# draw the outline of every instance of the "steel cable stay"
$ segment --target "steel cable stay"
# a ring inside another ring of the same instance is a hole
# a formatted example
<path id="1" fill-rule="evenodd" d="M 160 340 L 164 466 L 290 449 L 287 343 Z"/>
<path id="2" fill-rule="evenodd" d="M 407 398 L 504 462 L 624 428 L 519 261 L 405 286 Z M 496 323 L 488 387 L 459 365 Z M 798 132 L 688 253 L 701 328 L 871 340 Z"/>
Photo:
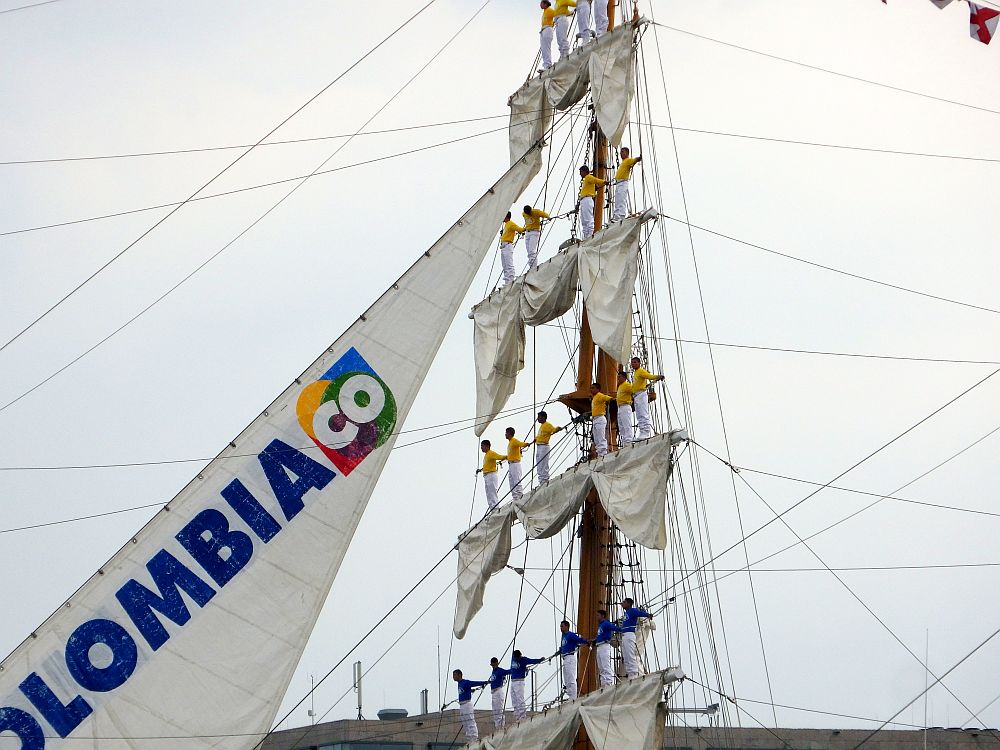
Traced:
<path id="1" fill-rule="evenodd" d="M 372 54 L 406 27 L 438 0 L 429 1 L 373 47 L 274 127 L 252 147 L 244 152 L 167 213 L 111 258 L 48 308 L 11 338 L 0 346 L 0 353 L 81 289 L 177 212 L 185 205 L 254 150 L 254 148 L 265 140 L 299 114 Z M 337 152 L 351 141 L 349 140 L 337 148 Z"/>

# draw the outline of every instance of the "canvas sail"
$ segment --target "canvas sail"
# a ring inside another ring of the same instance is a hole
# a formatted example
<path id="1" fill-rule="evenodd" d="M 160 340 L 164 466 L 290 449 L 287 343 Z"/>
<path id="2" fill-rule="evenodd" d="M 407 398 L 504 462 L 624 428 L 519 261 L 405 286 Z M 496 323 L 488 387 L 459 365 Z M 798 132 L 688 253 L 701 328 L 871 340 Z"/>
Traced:
<path id="1" fill-rule="evenodd" d="M 454 633 L 459 640 L 464 637 L 474 616 L 481 609 L 486 586 L 490 577 L 508 565 L 511 550 L 510 525 L 515 514 L 520 521 L 528 539 L 544 539 L 559 533 L 576 515 L 591 489 L 596 488 L 600 502 L 624 535 L 632 541 L 652 549 L 665 549 L 667 543 L 665 509 L 668 483 L 673 467 L 672 448 L 681 439 L 682 431 L 658 435 L 612 452 L 599 459 L 575 466 L 525 495 L 521 501 L 503 504 L 463 535 L 459 545 L 458 587 Z"/>
<path id="2" fill-rule="evenodd" d="M 0 746 L 3 750 L 57 748 L 150 748 L 240 750 L 250 747 L 268 730 L 395 439 L 459 306 L 494 239 L 497 223 L 541 166 L 537 148 L 523 157 L 326 351 L 176 497 L 2 663 L 0 674 Z"/>
<path id="3" fill-rule="evenodd" d="M 551 123 L 553 110 L 563 111 L 581 101 L 590 87 L 600 128 L 614 145 L 618 144 L 627 124 L 635 87 L 634 41 L 636 28 L 648 22 L 642 18 L 637 24 L 625 23 L 605 34 L 598 41 L 580 46 L 539 76 L 532 78 L 510 97 L 509 147 L 512 163 L 530 147 L 543 138 Z"/>

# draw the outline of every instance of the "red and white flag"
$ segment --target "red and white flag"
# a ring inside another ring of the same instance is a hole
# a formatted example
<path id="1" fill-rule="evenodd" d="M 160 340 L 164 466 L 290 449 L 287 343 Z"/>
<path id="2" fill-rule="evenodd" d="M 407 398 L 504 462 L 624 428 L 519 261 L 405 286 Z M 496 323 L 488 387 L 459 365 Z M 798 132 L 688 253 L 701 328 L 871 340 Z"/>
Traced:
<path id="1" fill-rule="evenodd" d="M 930 0 L 934 5 L 940 9 L 944 8 L 954 0 Z"/>
<path id="2" fill-rule="evenodd" d="M 969 0 L 970 14 L 970 35 L 974 38 L 986 44 L 990 43 L 1000 21 L 1000 10 L 996 10 L 979 5 Z"/>

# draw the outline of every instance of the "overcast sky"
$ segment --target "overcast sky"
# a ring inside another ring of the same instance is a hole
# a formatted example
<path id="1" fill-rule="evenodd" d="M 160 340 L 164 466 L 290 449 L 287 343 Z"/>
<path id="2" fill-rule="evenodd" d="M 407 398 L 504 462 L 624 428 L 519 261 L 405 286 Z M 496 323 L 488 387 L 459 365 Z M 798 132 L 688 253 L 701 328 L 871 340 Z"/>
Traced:
<path id="1" fill-rule="evenodd" d="M 342 166 L 467 136 L 468 140 L 316 177 L 182 286 L 112 339 L 0 414 L 0 529 L 9 529 L 167 501 L 343 330 L 505 170 L 506 154 L 505 102 L 531 69 L 537 43 L 536 3 L 493 0 L 443 54 L 366 128 L 374 130 L 492 117 L 484 120 L 355 138 L 327 165 Z M 642 5 L 662 26 L 647 31 L 643 46 L 653 125 L 676 124 L 676 156 L 670 129 L 643 128 L 645 180 L 663 185 L 662 213 L 683 220 L 679 163 L 692 224 L 804 259 L 980 307 L 1000 309 L 995 224 L 1000 153 L 1000 49 L 970 40 L 964 2 L 940 11 L 925 0 L 657 2 Z M 683 339 L 823 352 L 812 354 L 716 347 L 717 389 L 704 344 L 684 344 L 693 427 L 704 447 L 725 454 L 717 394 L 721 397 L 733 463 L 819 483 L 829 480 L 1000 367 L 999 314 L 887 288 L 779 257 L 697 229 L 692 234 L 708 334 L 686 225 L 664 218 L 676 296 L 668 295 L 660 247 L 654 248 L 661 337 L 672 337 L 671 305 Z M 0 162 L 253 144 L 350 65 L 417 7 L 413 2 L 132 2 L 66 0 L 0 16 Z M 829 573 L 802 547 L 763 562 L 752 581 L 775 703 L 885 720 L 923 689 L 926 674 L 888 629 L 943 673 L 997 628 L 997 437 L 993 435 L 898 494 L 905 498 L 988 513 L 973 513 L 888 500 L 815 539 L 812 549 L 832 568 L 880 568 Z M 288 708 L 445 552 L 484 502 L 473 475 L 479 457 L 471 428 L 408 448 L 410 440 L 456 429 L 404 434 L 377 488 L 285 700 Z M 282 197 L 288 184 L 188 204 L 0 354 L 0 406 L 18 397 L 104 338 L 198 267 Z M 241 153 L 231 150 L 104 160 L 0 165 L 0 233 L 182 201 Z M 366 679 L 366 716 L 387 705 L 416 710 L 420 688 L 430 688 L 432 706 L 447 662 L 479 677 L 511 639 L 520 579 L 506 571 L 492 582 L 484 609 L 462 642 L 450 641 L 453 590 L 424 612 L 455 574 L 449 562 L 362 647 L 356 656 L 370 666 L 416 621 Z M 151 509 L 0 535 L 0 652 L 12 650 L 155 511 Z M 163 209 L 1 237 L 0 341 L 7 341 L 166 214 Z M 277 132 L 272 141 L 355 133 L 475 13 L 480 3 L 441 0 Z M 1000 374 L 837 482 L 871 493 L 890 493 L 1000 426 Z M 717 584 L 724 624 L 715 631 L 724 671 L 744 699 L 768 701 L 768 684 L 748 578 L 741 573 Z M 475 413 L 470 322 L 460 313 L 403 430 L 455 422 Z M 258 148 L 209 188 L 214 193 L 309 173 L 344 141 L 327 140 Z M 742 536 L 729 471 L 706 453 L 698 453 L 704 490 L 688 498 L 705 506 L 714 550 L 725 550 Z M 513 407 L 570 388 L 562 333 L 551 327 L 537 332 Z M 977 713 L 997 696 L 1000 642 L 994 640 L 945 680 L 958 697 Z M 799 535 L 814 533 L 877 498 L 826 489 L 786 518 Z M 1000 725 L 1000 700 L 974 719 L 940 687 L 928 699 L 930 725 Z M 350 658 L 316 694 L 316 709 L 332 718 L 352 717 Z M 557 612 L 543 599 L 517 639 L 526 654 L 552 653 Z M 742 472 L 771 507 L 783 510 L 813 490 L 807 484 Z M 778 708 L 780 726 L 873 726 L 855 719 Z M 895 91 L 722 45 L 666 26 L 957 103 Z M 747 555 L 757 561 L 796 539 L 778 522 L 749 540 Z M 746 532 L 774 516 L 739 479 L 739 511 Z M 82 470 L 33 471 L 7 468 L 176 461 L 192 462 Z M 673 346 L 663 342 L 670 400 L 682 401 Z M 906 155 L 738 138 L 733 135 L 910 152 Z M 491 285 L 489 260 L 466 299 L 473 305 Z M 533 545 L 527 565 L 552 568 L 545 542 Z M 746 564 L 740 546 L 716 562 L 721 570 Z M 489 431 L 498 440 L 505 423 L 526 431 L 531 417 L 523 413 Z M 542 249 L 546 258 L 569 232 L 563 222 Z M 748 702 L 746 710 L 773 726 L 771 707 Z M 713 677 L 682 657 L 682 667 L 703 682 Z M 923 723 L 922 701 L 898 720 Z M 549 573 L 537 569 L 527 579 L 544 587 Z M 658 573 L 649 575 L 649 592 L 662 590 Z M 288 723 L 309 722 L 303 708 Z"/>

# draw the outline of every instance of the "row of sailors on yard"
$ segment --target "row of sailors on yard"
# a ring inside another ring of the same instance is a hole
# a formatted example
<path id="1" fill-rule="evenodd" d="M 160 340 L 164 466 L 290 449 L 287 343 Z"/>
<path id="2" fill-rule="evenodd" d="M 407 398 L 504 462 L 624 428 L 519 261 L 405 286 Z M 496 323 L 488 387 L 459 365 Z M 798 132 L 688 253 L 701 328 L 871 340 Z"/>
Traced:
<path id="1" fill-rule="evenodd" d="M 570 624 L 566 619 L 560 623 L 561 637 L 559 650 L 550 657 L 528 658 L 518 650 L 513 650 L 510 669 L 502 669 L 496 657 L 490 659 L 491 675 L 487 680 L 479 681 L 465 679 L 461 669 L 453 670 L 453 680 L 458 683 L 458 699 L 461 720 L 466 738 L 475 739 L 479 737 L 472 701 L 472 691 L 489 685 L 491 690 L 493 720 L 496 730 L 503 728 L 505 703 L 504 684 L 509 676 L 511 700 L 515 720 L 520 721 L 528 715 L 525 699 L 525 681 L 529 667 L 559 657 L 562 661 L 563 688 L 569 700 L 575 700 L 578 695 L 578 668 L 577 651 L 580 646 L 588 645 L 596 647 L 596 662 L 600 687 L 614 685 L 616 680 L 612 662 L 612 638 L 618 633 L 624 669 L 629 680 L 639 676 L 640 662 L 636 638 L 636 628 L 640 619 L 654 617 L 651 613 L 635 606 L 631 597 L 622 601 L 623 615 L 620 625 L 609 620 L 607 610 L 597 610 L 599 622 L 596 637 L 587 639 L 570 630 Z"/>
<path id="2" fill-rule="evenodd" d="M 543 220 L 551 218 L 550 214 L 541 209 L 526 205 L 522 209 L 523 227 L 512 220 L 512 212 L 507 212 L 502 226 L 500 242 L 500 253 L 504 284 L 511 284 L 515 278 L 514 247 L 517 235 L 523 235 L 527 252 L 528 267 L 533 270 L 537 267 L 538 248 Z M 593 175 L 588 166 L 580 166 L 581 183 L 577 205 L 583 240 L 594 235 L 594 213 L 597 190 L 608 182 Z M 629 147 L 621 147 L 620 152 L 621 161 L 615 175 L 612 221 L 620 221 L 628 215 L 629 209 L 628 202 L 631 171 L 641 160 L 642 156 L 630 157 Z"/>
<path id="3" fill-rule="evenodd" d="M 625 444 L 652 437 L 653 427 L 649 410 L 649 387 L 651 383 L 664 380 L 664 375 L 655 375 L 642 366 L 641 359 L 635 356 L 631 361 L 634 375 L 631 383 L 623 370 L 618 373 L 619 384 L 614 397 L 601 392 L 599 382 L 591 385 L 591 408 L 593 441 L 598 458 L 608 453 L 608 435 L 607 404 L 614 399 L 617 405 L 618 432 Z M 540 485 L 550 480 L 549 454 L 551 437 L 568 426 L 556 426 L 549 422 L 546 411 L 540 411 L 537 416 L 537 427 L 534 440 L 529 442 L 519 440 L 513 427 L 506 428 L 507 452 L 503 454 L 493 450 L 491 440 L 482 440 L 480 446 L 484 458 L 482 467 L 476 471 L 483 474 L 487 502 L 490 510 L 499 504 L 499 462 L 507 462 L 510 493 L 513 501 L 520 501 L 523 496 L 522 450 L 535 444 L 535 467 Z"/>
<path id="4" fill-rule="evenodd" d="M 608 4 L 602 0 L 598 0 L 593 8 L 593 26 L 591 26 L 591 0 L 557 0 L 553 3 L 549 0 L 541 0 L 539 6 L 542 11 L 540 37 L 540 48 L 542 67 L 539 72 L 549 69 L 552 65 L 552 42 L 554 36 L 561 60 L 570 54 L 569 34 L 570 18 L 575 7 L 578 28 L 577 37 L 584 45 L 602 36 L 609 30 Z"/>

